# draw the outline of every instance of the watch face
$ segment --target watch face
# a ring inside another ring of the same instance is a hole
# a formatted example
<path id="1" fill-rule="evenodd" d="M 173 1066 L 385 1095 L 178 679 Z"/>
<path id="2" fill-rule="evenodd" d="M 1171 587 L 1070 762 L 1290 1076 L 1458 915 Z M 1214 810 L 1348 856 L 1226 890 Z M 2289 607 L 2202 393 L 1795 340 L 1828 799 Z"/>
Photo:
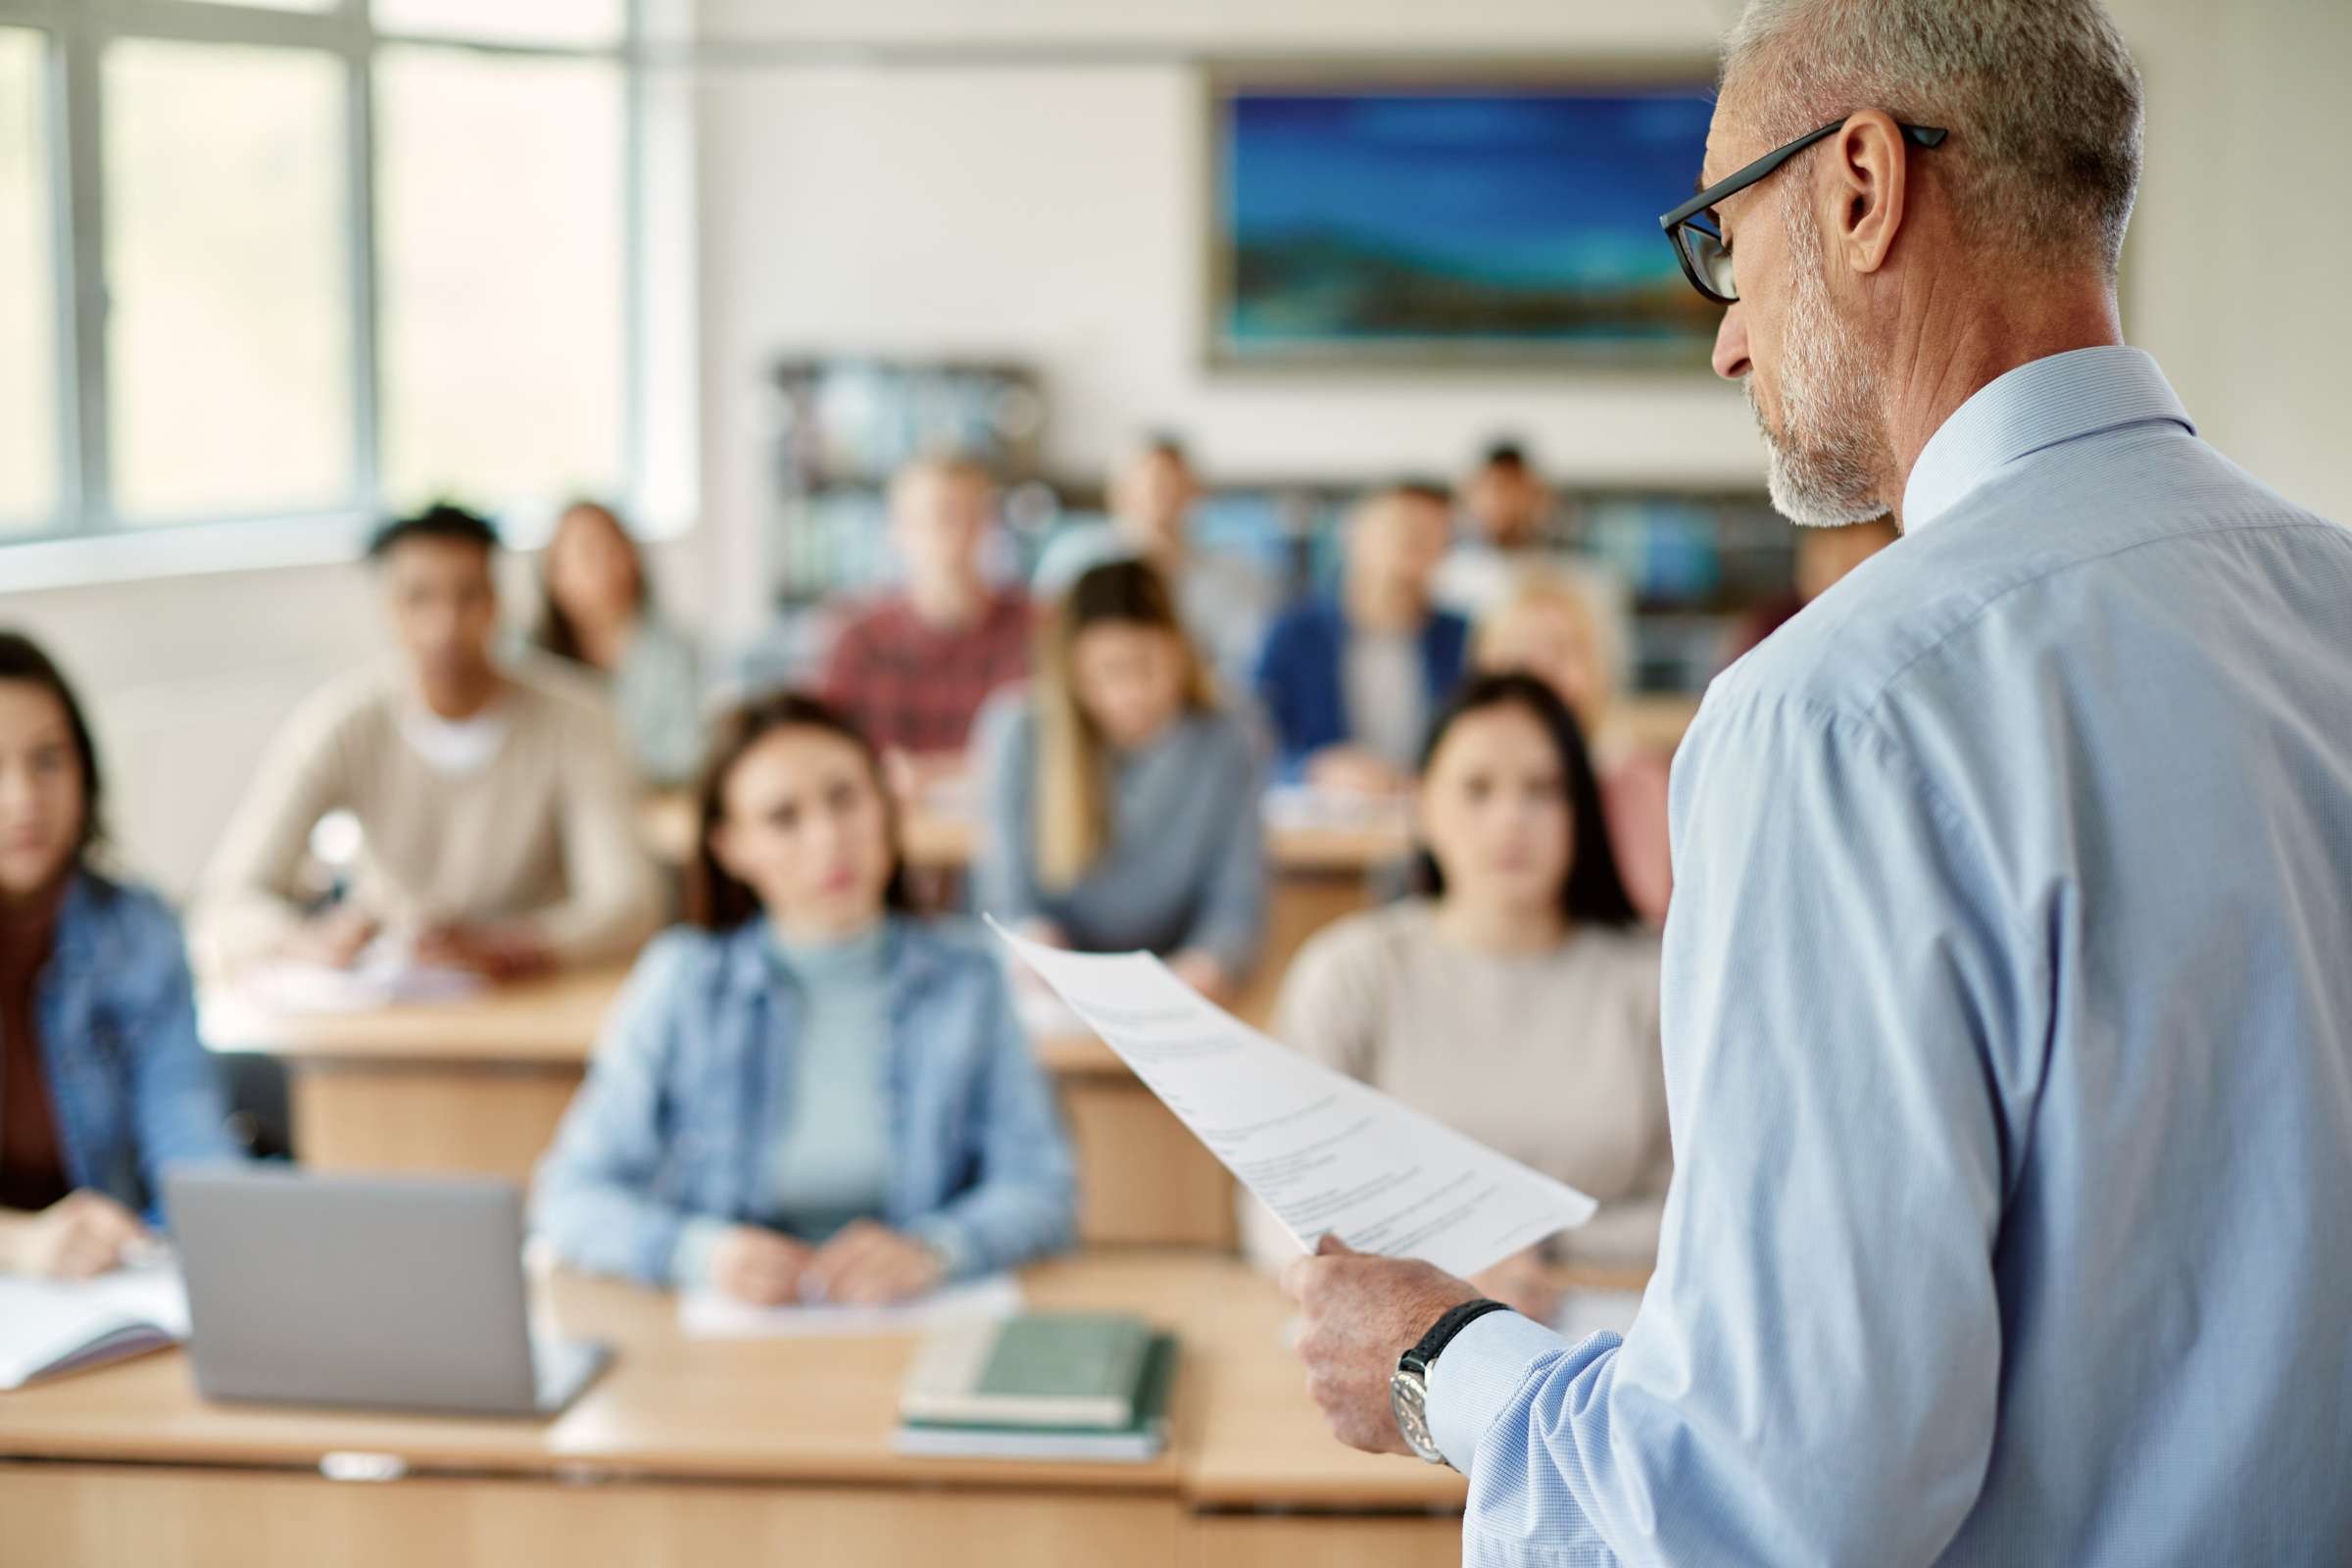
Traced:
<path id="1" fill-rule="evenodd" d="M 1445 1463 L 1430 1431 L 1427 1415 L 1427 1387 L 1425 1379 L 1416 1372 L 1400 1368 L 1392 1375 L 1391 1392 L 1392 1407 L 1400 1435 L 1418 1456 L 1432 1463 Z"/>

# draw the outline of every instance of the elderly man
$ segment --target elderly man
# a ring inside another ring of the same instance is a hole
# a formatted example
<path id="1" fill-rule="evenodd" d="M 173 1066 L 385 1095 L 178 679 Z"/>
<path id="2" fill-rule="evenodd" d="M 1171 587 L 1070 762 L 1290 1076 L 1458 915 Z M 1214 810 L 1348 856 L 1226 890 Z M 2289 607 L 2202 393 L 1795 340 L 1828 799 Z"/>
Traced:
<path id="1" fill-rule="evenodd" d="M 1694 282 L 1728 304 L 1714 365 L 1745 384 L 1768 442 L 1776 504 L 1810 525 L 1896 513 L 1905 532 L 1715 683 L 1675 769 L 1676 900 L 1665 945 L 1664 1047 L 1677 1164 L 1656 1271 L 1632 1331 L 1570 1344 L 1423 1265 L 1324 1250 L 1291 1265 L 1310 1390 L 1348 1442 L 1449 1461 L 1470 1477 L 1466 1554 L 1475 1563 L 2222 1563 L 2352 1561 L 2352 534 L 2282 500 L 2203 444 L 2152 360 L 2121 345 L 2113 281 L 2140 161 L 2137 74 L 2097 0 L 1758 0 L 1734 31 L 1697 202 L 1669 218 Z"/>

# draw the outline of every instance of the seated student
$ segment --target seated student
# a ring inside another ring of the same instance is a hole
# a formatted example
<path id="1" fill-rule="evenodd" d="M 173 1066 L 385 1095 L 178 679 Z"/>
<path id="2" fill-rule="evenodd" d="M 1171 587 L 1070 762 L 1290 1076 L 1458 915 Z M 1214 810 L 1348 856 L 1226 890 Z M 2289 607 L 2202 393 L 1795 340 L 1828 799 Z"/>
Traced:
<path id="1" fill-rule="evenodd" d="M 663 935 L 647 950 L 611 1014 L 586 1080 L 536 1178 L 535 1226 L 572 1265 L 685 1288 L 708 1285 L 752 1302 L 879 1302 L 911 1296 L 956 1277 L 1012 1266 L 1071 1245 L 1076 1214 L 1072 1156 L 1050 1090 L 1014 1015 L 1000 958 L 981 941 L 906 916 L 891 803 L 874 751 L 846 720 L 814 699 L 788 694 L 760 701 L 726 717 L 700 788 L 701 846 L 689 879 L 690 926 Z"/>
<path id="2" fill-rule="evenodd" d="M 1427 484 L 1407 483 L 1384 489 L 1358 505 L 1347 525 L 1343 589 L 1336 599 L 1314 599 L 1291 609 L 1273 625 L 1259 662 L 1255 684 L 1276 736 L 1285 774 L 1323 788 L 1370 794 L 1391 794 L 1404 789 L 1427 718 L 1461 674 L 1468 628 L 1463 618 L 1431 606 L 1431 579 L 1446 545 L 1448 522 L 1446 493 Z"/>
<path id="3" fill-rule="evenodd" d="M 967 458 L 918 460 L 898 473 L 890 489 L 891 539 L 904 568 L 901 589 L 857 614 L 840 632 L 821 682 L 821 695 L 849 717 L 882 753 L 904 794 L 934 778 L 961 774 L 971 724 L 989 694 L 1027 673 L 1032 626 L 1027 602 L 1019 592 L 992 587 L 983 572 L 983 554 L 994 526 L 994 492 L 987 470 Z"/>
<path id="4" fill-rule="evenodd" d="M 1595 573 L 1563 565 L 1525 567 L 1507 593 L 1479 623 L 1474 638 L 1474 662 L 1485 671 L 1524 670 L 1544 680 L 1576 715 L 1590 746 L 1601 792 L 1602 814 L 1624 885 L 1638 912 L 1654 927 L 1663 925 L 1672 890 L 1667 809 L 1670 757 L 1642 747 L 1611 724 L 1623 685 L 1624 640 L 1616 600 Z"/>
<path id="5" fill-rule="evenodd" d="M 652 931 L 661 913 L 661 887 L 639 841 L 632 791 L 611 715 L 568 682 L 496 662 L 495 532 L 484 519 L 444 505 L 380 529 L 368 553 L 380 576 L 401 658 L 336 681 L 300 710 L 262 761 L 254 786 L 223 836 L 199 897 L 194 923 L 208 964 L 227 971 L 272 956 L 348 965 L 381 929 L 413 938 L 417 960 L 471 968 L 497 978 L 627 956 Z M 301 874 L 315 824 L 339 808 L 357 817 L 365 848 L 348 897 L 316 914 L 299 903 Z"/>
<path id="6" fill-rule="evenodd" d="M 1525 674 L 1476 676 L 1456 693 L 1431 728 L 1415 800 L 1422 897 L 1343 919 L 1308 941 L 1286 977 L 1271 1032 L 1288 1045 L 1415 1106 L 1478 1141 L 1589 1193 L 1602 1204 L 1592 1223 L 1499 1265 L 1480 1280 L 1483 1290 L 1541 1320 L 1557 1311 L 1545 1265 L 1555 1259 L 1647 1262 L 1653 1257 L 1671 1159 L 1660 1048 L 1658 940 L 1637 924 L 1597 820 L 1597 793 L 1573 717 L 1546 684 Z M 1251 1256 L 1272 1267 L 1298 1252 L 1263 1207 L 1244 1198 L 1244 1236 Z"/>
<path id="7" fill-rule="evenodd" d="M 1439 605 L 1474 619 L 1490 612 L 1508 592 L 1516 572 L 1544 556 L 1544 525 L 1552 497 L 1518 443 L 1506 440 L 1492 444 L 1460 489 L 1463 531 L 1437 570 L 1432 596 Z"/>
<path id="8" fill-rule="evenodd" d="M 108 1271 L 143 1243 L 168 1165 L 239 1158 L 211 1060 L 199 1040 L 191 986 L 177 921 L 153 893 L 107 877 L 92 862 L 100 835 L 101 776 L 87 724 L 72 691 L 43 652 L 21 635 L 0 632 L 0 1272 L 80 1278 Z"/>
<path id="9" fill-rule="evenodd" d="M 986 797 L 985 831 L 974 863 L 974 907 L 1051 944 L 1086 951 L 1152 950 L 1205 996 L 1229 1001 L 1254 964 L 1265 932 L 1266 885 L 1257 806 L 1261 781 L 1252 738 L 1243 722 L 1216 706 L 1200 660 L 1179 623 L 1162 577 L 1143 562 L 1113 562 L 1085 571 L 1049 617 L 1032 689 L 1001 697 L 986 715 L 977 749 Z"/>
<path id="10" fill-rule="evenodd" d="M 1245 691 L 1278 594 L 1273 580 L 1253 563 L 1232 554 L 1200 551 L 1193 546 L 1191 523 L 1201 489 L 1183 446 L 1171 436 L 1152 437 L 1114 477 L 1108 498 L 1112 516 L 1103 522 L 1069 529 L 1055 536 L 1041 557 L 1031 584 L 1039 602 L 1057 600 L 1084 569 L 1110 560 L 1144 559 L 1155 565 L 1173 589 L 1184 627 L 1219 676 L 1236 692 Z"/>
<path id="11" fill-rule="evenodd" d="M 530 640 L 542 651 L 590 670 L 609 687 L 625 745 L 639 779 L 652 786 L 673 786 L 689 781 L 699 761 L 703 741 L 697 658 L 692 642 L 659 611 L 639 547 L 612 509 L 582 500 L 564 510 L 542 557 L 542 611 Z"/>

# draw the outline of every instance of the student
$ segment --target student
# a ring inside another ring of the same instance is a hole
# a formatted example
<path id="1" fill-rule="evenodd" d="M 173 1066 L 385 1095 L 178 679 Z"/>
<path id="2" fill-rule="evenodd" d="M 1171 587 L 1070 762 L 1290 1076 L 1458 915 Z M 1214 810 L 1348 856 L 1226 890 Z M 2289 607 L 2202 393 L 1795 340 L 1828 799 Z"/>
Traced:
<path id="1" fill-rule="evenodd" d="M 239 1158 L 211 1060 L 199 1040 L 191 985 L 177 921 L 153 893 L 106 876 L 92 862 L 101 839 L 102 779 L 88 727 L 74 696 L 45 653 L 22 635 L 0 632 L 0 1272 L 76 1278 L 117 1267 L 145 1242 L 167 1166 Z"/>
<path id="2" fill-rule="evenodd" d="M 546 675 L 496 663 L 495 531 L 479 516 L 442 505 L 380 529 L 368 552 L 380 579 L 401 658 L 338 680 L 299 711 L 267 755 L 207 873 L 195 917 L 201 950 L 223 971 L 276 956 L 346 966 L 382 930 L 413 939 L 416 958 L 507 978 L 564 965 L 625 957 L 660 918 L 660 886 L 638 841 L 631 787 L 611 718 L 594 701 Z M 299 897 L 310 838 L 320 817 L 341 808 L 357 817 L 365 848 L 350 894 L 320 912 L 307 912 Z"/>
<path id="3" fill-rule="evenodd" d="M 1337 599 L 1316 599 L 1291 609 L 1271 628 L 1255 682 L 1277 738 L 1284 773 L 1320 787 L 1372 795 L 1403 790 L 1428 715 L 1461 675 L 1468 628 L 1463 618 L 1431 605 L 1431 578 L 1446 543 L 1447 499 L 1444 489 L 1408 482 L 1380 491 L 1358 506 L 1347 528 L 1344 584 Z"/>
<path id="4" fill-rule="evenodd" d="M 899 472 L 890 490 L 891 536 L 905 571 L 903 589 L 859 613 L 840 632 L 821 683 L 823 697 L 846 714 L 885 756 L 904 790 L 963 771 L 963 754 L 976 713 L 991 692 L 1027 674 L 1032 626 L 1026 599 L 1017 591 L 996 589 L 985 578 L 981 560 L 994 524 L 994 492 L 986 469 L 965 458 L 921 460 Z"/>
<path id="5" fill-rule="evenodd" d="M 1506 440 L 1492 444 L 1460 489 L 1463 531 L 1437 571 L 1432 594 L 1436 602 L 1474 620 L 1487 612 L 1507 594 L 1517 570 L 1544 556 L 1543 528 L 1552 499 L 1519 444 Z"/>
<path id="6" fill-rule="evenodd" d="M 1058 599 L 1084 569 L 1110 560 L 1143 559 L 1156 566 L 1173 590 L 1185 628 L 1222 680 L 1236 692 L 1245 691 L 1278 594 L 1269 574 L 1238 556 L 1195 549 L 1191 523 L 1201 489 L 1183 445 L 1164 434 L 1150 439 L 1113 478 L 1108 496 L 1112 516 L 1103 522 L 1065 530 L 1047 547 L 1034 574 L 1032 589 L 1041 603 Z"/>
<path id="7" fill-rule="evenodd" d="M 531 640 L 539 649 L 590 670 L 608 684 L 622 735 L 638 777 L 652 786 L 675 786 L 691 779 L 703 746 L 696 650 L 659 611 L 639 547 L 611 508 L 582 500 L 564 510 L 542 558 L 542 612 Z"/>
<path id="8" fill-rule="evenodd" d="M 1477 627 L 1473 652 L 1476 667 L 1488 671 L 1525 670 L 1544 680 L 1575 714 L 1590 744 L 1600 789 L 1603 817 L 1622 880 L 1637 910 L 1652 926 L 1662 926 L 1673 888 L 1667 811 L 1670 757 L 1640 745 L 1612 723 L 1623 686 L 1624 641 L 1616 598 L 1594 572 L 1564 566 L 1527 566 Z"/>
<path id="9" fill-rule="evenodd" d="M 710 1286 L 750 1302 L 879 1302 L 911 1296 L 958 1276 L 1009 1267 L 1071 1245 L 1075 1206 L 1072 1157 L 1050 1091 L 1013 1014 L 1000 959 L 984 946 L 906 915 L 892 807 L 874 751 L 847 720 L 814 699 L 783 694 L 729 714 L 700 787 L 701 847 L 690 874 L 690 925 L 662 936 L 644 955 L 608 1021 L 589 1075 L 537 1176 L 536 1227 L 571 1264 L 679 1288 Z"/>
<path id="10" fill-rule="evenodd" d="M 1244 723 L 1215 705 L 1207 675 L 1172 608 L 1165 582 L 1148 563 L 1105 563 L 1083 573 L 1048 619 L 1033 688 L 993 705 L 977 747 L 986 796 L 986 829 L 974 865 L 976 907 L 1052 944 L 1086 951 L 1149 950 L 1168 956 L 1172 968 L 1206 996 L 1229 1001 L 1254 965 L 1264 936 L 1266 890 L 1257 807 L 1261 784 L 1253 741 Z"/>
<path id="11" fill-rule="evenodd" d="M 1574 718 L 1548 686 L 1526 673 L 1474 676 L 1451 700 L 1429 733 L 1415 798 L 1422 897 L 1349 917 L 1318 933 L 1298 954 L 1281 991 L 1272 1033 L 1292 1047 L 1403 1101 L 1481 1142 L 1594 1196 L 1602 1208 L 1590 1224 L 1500 1265 L 1480 1281 L 1486 1292 L 1544 1320 L 1558 1307 L 1546 1278 L 1549 1258 L 1646 1263 L 1653 1254 L 1671 1164 L 1659 1034 L 1659 943 L 1638 925 L 1598 821 L 1598 795 Z M 1252 1256 L 1273 1267 L 1298 1254 L 1260 1204 L 1244 1200 L 1245 1237 Z"/>

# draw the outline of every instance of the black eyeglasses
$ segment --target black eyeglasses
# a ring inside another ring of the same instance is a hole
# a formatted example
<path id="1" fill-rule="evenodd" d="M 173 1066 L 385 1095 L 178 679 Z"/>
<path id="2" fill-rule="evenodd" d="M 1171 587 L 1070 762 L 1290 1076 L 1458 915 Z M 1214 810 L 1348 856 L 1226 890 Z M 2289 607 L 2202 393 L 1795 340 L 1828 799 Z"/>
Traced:
<path id="1" fill-rule="evenodd" d="M 1798 153 L 1841 128 L 1847 122 L 1842 119 L 1812 130 L 1756 160 L 1661 217 L 1660 222 L 1690 282 L 1707 299 L 1727 305 L 1739 302 L 1732 257 L 1712 209 L 1730 196 L 1764 179 Z M 1947 137 L 1946 129 L 1909 124 L 1897 125 L 1906 140 L 1922 148 L 1936 147 Z"/>

